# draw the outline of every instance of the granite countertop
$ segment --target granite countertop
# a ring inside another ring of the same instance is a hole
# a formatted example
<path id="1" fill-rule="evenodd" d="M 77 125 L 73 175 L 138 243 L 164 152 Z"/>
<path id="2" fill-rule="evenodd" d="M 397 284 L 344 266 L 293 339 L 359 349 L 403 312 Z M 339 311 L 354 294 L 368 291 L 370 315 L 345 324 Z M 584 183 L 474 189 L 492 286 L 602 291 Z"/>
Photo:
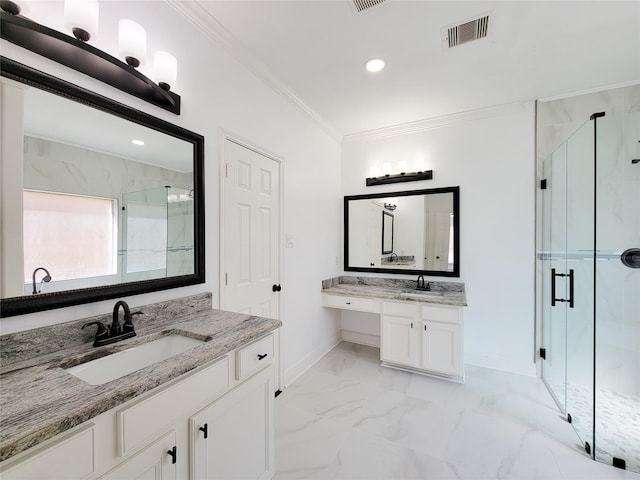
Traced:
<path id="1" fill-rule="evenodd" d="M 322 282 L 322 292 L 327 294 L 380 299 L 398 301 L 415 302 L 454 306 L 467 306 L 464 283 L 456 282 L 425 281 L 430 287 L 430 291 L 421 291 L 416 289 L 416 280 L 410 280 L 368 277 L 362 277 L 340 276 Z"/>
<path id="2" fill-rule="evenodd" d="M 175 317 L 169 322 L 161 322 L 156 326 L 150 321 L 137 332 L 137 336 L 108 346 L 93 348 L 90 342 L 48 354 L 7 364 L 3 362 L 0 378 L 0 462 L 16 454 L 105 412 L 133 398 L 214 360 L 241 346 L 261 337 L 283 325 L 279 320 L 257 317 L 244 314 L 209 309 Z M 92 386 L 65 371 L 69 367 L 102 356 L 103 352 L 113 353 L 172 333 L 176 333 L 202 340 L 206 342 L 185 352 L 102 385 Z"/>

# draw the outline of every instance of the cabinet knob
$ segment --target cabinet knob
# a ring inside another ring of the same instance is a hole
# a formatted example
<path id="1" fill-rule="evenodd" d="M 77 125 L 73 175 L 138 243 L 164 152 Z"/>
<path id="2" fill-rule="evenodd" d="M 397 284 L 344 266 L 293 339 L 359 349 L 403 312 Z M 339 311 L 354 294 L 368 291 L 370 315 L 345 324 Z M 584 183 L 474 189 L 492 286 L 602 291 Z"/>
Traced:
<path id="1" fill-rule="evenodd" d="M 205 422 L 204 426 L 198 429 L 204 433 L 204 439 L 207 439 L 208 437 L 208 424 L 206 423 Z"/>
<path id="2" fill-rule="evenodd" d="M 175 445 L 172 449 L 167 451 L 167 454 L 171 456 L 172 458 L 172 464 L 176 464 L 177 458 L 177 450 Z"/>
<path id="3" fill-rule="evenodd" d="M 280 292 L 282 289 L 281 285 L 277 284 L 273 284 L 275 285 L 272 285 L 272 290 L 275 294 L 275 292 Z"/>

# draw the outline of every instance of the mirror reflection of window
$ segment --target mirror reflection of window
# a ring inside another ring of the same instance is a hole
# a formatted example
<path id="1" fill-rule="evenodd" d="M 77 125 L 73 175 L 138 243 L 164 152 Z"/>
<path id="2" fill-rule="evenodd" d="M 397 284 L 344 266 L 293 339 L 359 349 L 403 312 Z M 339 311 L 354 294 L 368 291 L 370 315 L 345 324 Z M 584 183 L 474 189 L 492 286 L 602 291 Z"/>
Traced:
<path id="1" fill-rule="evenodd" d="M 117 248 L 117 203 L 115 199 L 26 190 L 23 193 L 24 271 L 25 284 L 31 285 L 34 268 L 43 266 L 51 272 L 52 282 L 117 274 L 116 252 Z"/>

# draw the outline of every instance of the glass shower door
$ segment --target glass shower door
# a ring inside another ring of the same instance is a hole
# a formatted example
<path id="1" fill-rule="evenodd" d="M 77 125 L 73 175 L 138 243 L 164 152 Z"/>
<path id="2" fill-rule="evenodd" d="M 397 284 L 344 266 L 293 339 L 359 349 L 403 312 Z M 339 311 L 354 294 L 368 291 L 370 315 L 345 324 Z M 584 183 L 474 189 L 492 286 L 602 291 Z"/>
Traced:
<path id="1" fill-rule="evenodd" d="M 570 277 L 566 277 L 568 292 L 566 298 L 570 300 L 566 313 L 567 357 L 566 410 L 567 416 L 589 454 L 593 456 L 593 364 L 594 342 L 594 237 L 595 233 L 594 214 L 594 119 L 590 119 L 567 140 L 567 209 L 566 254 L 567 268 L 566 272 Z"/>
<path id="2" fill-rule="evenodd" d="M 596 312 L 595 441 L 595 459 L 610 465 L 614 464 L 640 474 L 640 144 L 640 112 L 609 114 L 597 121 L 597 151 L 598 171 L 596 213 L 597 233 Z"/>
<path id="3" fill-rule="evenodd" d="M 543 258 L 542 339 L 546 357 L 542 364 L 542 377 L 556 401 L 590 452 L 592 443 L 593 341 L 593 174 L 593 123 L 589 121 L 584 124 L 544 162 L 543 166 L 546 188 L 543 192 Z"/>
<path id="4" fill-rule="evenodd" d="M 566 179 L 566 144 L 565 143 L 543 162 L 543 172 L 545 187 L 542 197 L 542 203 L 544 223 L 542 229 L 542 254 L 541 258 L 543 266 L 542 291 L 542 330 L 545 361 L 542 364 L 542 377 L 562 411 L 566 413 L 566 303 L 557 302 L 553 299 L 560 297 L 564 298 L 564 282 L 557 282 L 555 272 L 566 272 L 566 204 L 567 200 Z"/>

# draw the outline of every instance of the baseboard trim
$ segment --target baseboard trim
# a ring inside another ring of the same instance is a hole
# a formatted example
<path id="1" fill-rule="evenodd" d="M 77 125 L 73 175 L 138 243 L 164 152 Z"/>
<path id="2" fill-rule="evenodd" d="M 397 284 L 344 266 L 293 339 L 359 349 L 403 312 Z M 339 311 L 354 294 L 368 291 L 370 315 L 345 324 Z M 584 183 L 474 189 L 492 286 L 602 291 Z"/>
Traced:
<path id="1" fill-rule="evenodd" d="M 538 376 L 535 362 L 518 362 L 499 357 L 477 354 L 473 354 L 465 353 L 464 359 L 464 363 L 492 369 L 525 375 L 534 377 Z"/>
<path id="2" fill-rule="evenodd" d="M 308 353 L 302 360 L 295 365 L 289 368 L 285 371 L 284 386 L 286 388 L 293 383 L 325 355 L 341 342 L 340 331 L 334 333 L 333 339 L 327 344 L 321 346 Z"/>

